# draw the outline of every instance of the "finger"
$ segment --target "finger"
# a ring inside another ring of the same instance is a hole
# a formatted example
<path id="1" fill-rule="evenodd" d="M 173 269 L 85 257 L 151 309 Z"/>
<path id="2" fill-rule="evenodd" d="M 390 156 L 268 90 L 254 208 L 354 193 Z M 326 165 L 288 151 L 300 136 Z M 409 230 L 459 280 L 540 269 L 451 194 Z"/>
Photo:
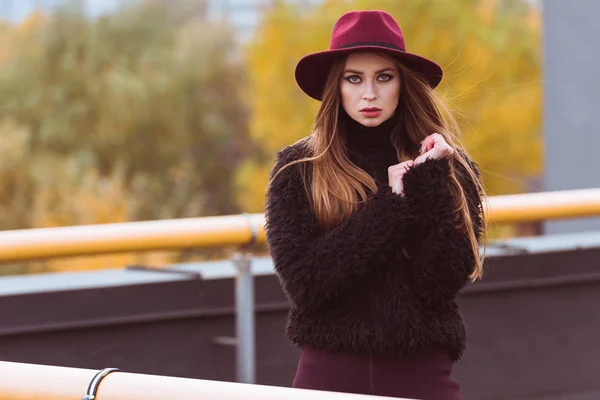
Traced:
<path id="1" fill-rule="evenodd" d="M 454 151 L 454 149 L 442 139 L 442 141 L 438 142 L 434 145 L 434 151 L 435 149 L 438 153 L 437 155 L 440 157 L 446 157 L 452 155 Z"/>
<path id="2" fill-rule="evenodd" d="M 392 192 L 396 194 L 400 194 L 402 191 L 403 187 L 402 180 L 400 179 L 395 179 L 390 186 L 392 187 Z"/>
<path id="3" fill-rule="evenodd" d="M 395 168 L 395 172 L 400 176 L 402 176 L 411 169 L 414 165 L 414 161 L 412 160 L 405 162 L 400 164 L 396 170 Z"/>
<path id="4" fill-rule="evenodd" d="M 401 180 L 401 178 L 403 174 L 404 166 L 402 162 L 401 164 L 397 164 L 392 166 L 388 168 L 388 184 L 394 188 L 395 183 L 399 180 Z"/>
<path id="5" fill-rule="evenodd" d="M 431 139 L 428 143 L 428 151 L 430 152 L 436 148 L 439 151 L 431 155 L 431 158 L 438 158 L 448 152 L 447 147 L 451 147 L 447 143 L 442 135 L 438 133 L 435 133 L 427 137 Z"/>
<path id="6" fill-rule="evenodd" d="M 420 143 L 421 145 L 420 150 L 420 154 L 422 154 L 426 152 L 427 138 L 424 138 Z"/>
<path id="7" fill-rule="evenodd" d="M 404 190 L 404 184 L 402 178 L 401 178 L 397 180 L 396 191 L 397 189 L 397 194 L 398 194 L 402 195 Z"/>
<path id="8" fill-rule="evenodd" d="M 396 181 L 401 180 L 408 170 L 404 168 L 401 169 L 397 170 L 396 170 L 392 173 L 391 184 L 394 184 Z"/>
<path id="9" fill-rule="evenodd" d="M 435 142 L 434 137 L 431 135 L 424 140 L 423 153 L 425 153 L 431 150 L 432 149 Z"/>
<path id="10" fill-rule="evenodd" d="M 403 194 L 403 190 L 404 186 L 403 181 L 403 177 L 410 168 L 414 163 L 413 159 L 408 161 L 395 165 L 388 170 L 389 178 L 388 177 L 390 187 L 392 188 L 393 193 L 398 194 Z"/>
<path id="11" fill-rule="evenodd" d="M 391 187 L 393 184 L 396 179 L 398 172 L 402 167 L 402 163 L 398 163 L 400 164 L 395 164 L 389 167 L 388 170 L 388 181 Z"/>
<path id="12" fill-rule="evenodd" d="M 398 169 L 397 176 L 395 177 L 402 179 L 402 178 L 410 169 L 410 167 L 406 165 L 399 170 Z"/>
<path id="13" fill-rule="evenodd" d="M 414 165 L 414 161 L 412 160 L 408 160 L 401 163 L 393 165 L 388 168 L 388 179 L 390 179 L 393 172 L 397 170 L 401 170 L 405 168 L 406 166 L 410 166 L 409 167 Z"/>
<path id="14" fill-rule="evenodd" d="M 435 146 L 435 144 L 438 144 L 447 145 L 447 143 L 445 139 L 442 135 L 438 133 L 434 133 L 432 136 L 432 140 Z"/>
<path id="15" fill-rule="evenodd" d="M 427 158 L 427 154 L 430 154 L 428 153 L 427 153 L 420 156 L 415 159 L 415 165 L 418 165 L 425 161 Z"/>

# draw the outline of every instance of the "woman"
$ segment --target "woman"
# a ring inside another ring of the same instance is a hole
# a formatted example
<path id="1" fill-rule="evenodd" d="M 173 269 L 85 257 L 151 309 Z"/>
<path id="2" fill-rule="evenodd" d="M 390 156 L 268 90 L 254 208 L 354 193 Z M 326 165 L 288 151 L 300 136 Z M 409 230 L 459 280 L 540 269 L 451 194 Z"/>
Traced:
<path id="1" fill-rule="evenodd" d="M 276 270 L 291 307 L 285 336 L 302 349 L 293 387 L 432 400 L 462 400 L 458 383 L 450 378 L 453 363 L 460 359 L 465 348 L 466 332 L 456 300 L 461 287 L 483 274 L 478 244 L 484 230 L 481 207 L 483 193 L 476 166 L 456 144 L 457 126 L 433 91 L 442 78 L 442 69 L 432 61 L 405 51 L 404 38 L 394 18 L 382 11 L 357 11 L 344 14 L 335 25 L 330 50 L 305 56 L 296 67 L 296 82 L 305 93 L 322 102 L 312 135 L 282 150 L 272 173 L 266 204 L 267 239 Z"/>

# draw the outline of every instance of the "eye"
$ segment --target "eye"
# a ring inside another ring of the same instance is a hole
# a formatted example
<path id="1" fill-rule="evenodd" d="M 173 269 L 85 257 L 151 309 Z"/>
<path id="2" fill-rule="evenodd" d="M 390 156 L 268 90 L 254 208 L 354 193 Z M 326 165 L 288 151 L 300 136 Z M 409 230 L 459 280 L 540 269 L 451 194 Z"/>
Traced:
<path id="1" fill-rule="evenodd" d="M 392 75 L 388 74 L 382 74 L 378 76 L 378 80 L 385 82 L 392 80 L 394 77 Z"/>
<path id="2" fill-rule="evenodd" d="M 357 75 L 351 75 L 353 76 L 348 76 L 344 78 L 349 82 L 353 84 L 356 84 L 361 82 L 361 78 Z"/>

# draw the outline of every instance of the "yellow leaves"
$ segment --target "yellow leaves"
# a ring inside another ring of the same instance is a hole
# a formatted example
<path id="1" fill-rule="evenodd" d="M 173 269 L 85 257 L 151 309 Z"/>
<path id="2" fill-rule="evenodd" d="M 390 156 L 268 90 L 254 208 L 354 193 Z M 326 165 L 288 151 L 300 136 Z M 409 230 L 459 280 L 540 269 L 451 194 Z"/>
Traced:
<path id="1" fill-rule="evenodd" d="M 52 181 L 51 185 L 43 185 L 36 198 L 36 209 L 39 213 L 39 218 L 36 225 L 42 227 L 121 222 L 127 220 L 128 203 L 122 181 L 117 177 L 100 177 L 95 169 L 90 169 L 80 174 L 74 175 L 70 173 L 69 166 L 61 162 L 56 162 L 57 179 Z M 71 200 L 65 204 L 63 199 Z M 48 165 L 49 160 L 43 164 Z"/>
<path id="2" fill-rule="evenodd" d="M 3 118 L 0 122 L 0 154 L 2 155 L 0 158 L 0 179 L 4 178 L 2 171 L 14 165 L 23 158 L 25 147 L 25 134 L 24 129 L 13 120 L 8 118 Z"/>
<path id="3" fill-rule="evenodd" d="M 312 18 L 317 15 L 309 11 L 302 14 L 291 5 L 277 2 L 265 17 L 263 24 L 259 27 L 255 40 L 251 42 L 246 50 L 246 57 L 249 68 L 250 85 L 245 94 L 245 98 L 251 108 L 250 130 L 252 138 L 256 141 L 267 156 L 267 160 L 261 162 L 251 160 L 241 168 L 237 175 L 237 183 L 239 190 L 239 204 L 244 210 L 252 212 L 262 212 L 264 205 L 264 194 L 273 157 L 279 149 L 309 134 L 313 123 L 313 115 L 317 111 L 318 103 L 304 95 L 296 85 L 294 77 L 294 68 L 300 57 L 306 53 L 328 48 L 328 40 L 317 40 L 328 36 L 322 32 L 325 25 Z"/>
<path id="4" fill-rule="evenodd" d="M 309 18 L 298 17 L 290 6 L 277 4 L 257 33 L 256 39 L 247 50 L 247 60 L 250 71 L 250 88 L 245 97 L 252 107 L 252 117 L 250 123 L 252 137 L 260 143 L 268 153 L 273 154 L 286 142 L 294 141 L 310 132 L 310 126 L 299 126 L 298 122 L 305 122 L 303 111 L 307 109 L 315 110 L 316 104 L 311 107 L 310 103 L 295 85 L 293 73 L 296 61 L 304 54 L 313 50 L 310 46 L 310 29 L 307 29 L 306 24 L 312 25 Z"/>
<path id="5" fill-rule="evenodd" d="M 249 161 L 241 167 L 236 176 L 236 184 L 237 202 L 242 210 L 253 213 L 258 213 L 264 211 L 265 194 L 271 165 L 268 163 L 258 163 L 254 161 Z"/>
<path id="6" fill-rule="evenodd" d="M 541 172 L 541 137 L 540 133 L 541 107 L 540 101 L 541 93 L 541 83 L 535 82 L 500 88 L 495 88 L 489 95 L 481 109 L 480 121 L 475 124 L 475 129 L 480 130 L 478 134 L 468 136 L 470 148 L 484 168 L 484 176 L 487 188 L 490 193 L 497 193 L 527 191 L 531 190 L 527 185 L 527 178 L 539 176 Z"/>
<path id="7" fill-rule="evenodd" d="M 19 217 L 22 215 L 29 215 L 27 200 L 27 195 L 30 188 L 29 181 L 26 170 L 28 162 L 26 156 L 26 130 L 11 119 L 3 118 L 0 122 L 0 224 L 1 229 L 12 229 L 19 228 L 22 222 Z"/>
<path id="8" fill-rule="evenodd" d="M 21 24 L 16 26 L 7 24 L 0 25 L 0 66 L 7 63 L 9 61 L 15 56 L 15 53 L 23 51 L 24 41 L 37 31 L 42 26 L 47 22 L 47 17 L 39 11 L 37 11 L 30 14 Z"/>
<path id="9" fill-rule="evenodd" d="M 445 77 L 439 89 L 457 114 L 465 135 L 463 142 L 484 171 L 485 184 L 490 195 L 528 190 L 527 181 L 541 173 L 541 131 L 540 37 L 539 10 L 524 3 L 517 7 L 494 0 L 433 1 L 427 0 L 351 0 L 347 1 L 325 0 L 320 6 L 299 8 L 292 3 L 277 2 L 265 17 L 254 40 L 249 45 L 247 54 L 251 86 L 247 98 L 252 114 L 251 133 L 261 146 L 265 157 L 256 159 L 240 170 L 238 181 L 241 187 L 240 205 L 249 211 L 262 211 L 264 190 L 275 153 L 283 147 L 293 143 L 310 132 L 318 103 L 307 98 L 296 85 L 293 74 L 295 64 L 304 54 L 328 48 L 333 24 L 344 12 L 357 9 L 381 9 L 390 13 L 398 20 L 407 42 L 408 50 L 434 59 L 445 68 Z"/>
<path id="10" fill-rule="evenodd" d="M 14 28 L 7 26 L 2 26 L 0 30 L 0 66 L 6 63 L 7 60 L 9 60 L 12 54 L 13 46 L 14 38 L 13 40 L 14 32 Z"/>
<path id="11" fill-rule="evenodd" d="M 493 22 L 493 19 L 496 13 L 496 9 L 498 5 L 498 0 L 481 0 L 478 5 L 477 10 L 483 22 L 489 25 Z"/>
<path id="12" fill-rule="evenodd" d="M 44 23 L 48 20 L 45 15 L 39 11 L 34 11 L 23 21 L 19 27 L 19 32 L 30 32 L 34 31 L 40 27 Z"/>

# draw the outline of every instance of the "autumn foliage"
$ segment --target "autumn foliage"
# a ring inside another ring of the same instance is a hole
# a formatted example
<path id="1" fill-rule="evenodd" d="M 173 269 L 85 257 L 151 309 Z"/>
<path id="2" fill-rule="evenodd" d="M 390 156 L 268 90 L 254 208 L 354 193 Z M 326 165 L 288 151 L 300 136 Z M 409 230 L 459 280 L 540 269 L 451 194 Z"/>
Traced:
<path id="1" fill-rule="evenodd" d="M 0 54 L 0 172 L 0 226 L 4 229 L 92 224 L 237 213 L 242 211 L 235 202 L 234 174 L 251 150 L 247 127 L 247 109 L 241 97 L 245 82 L 245 67 L 234 57 L 237 49 L 228 25 L 209 21 L 203 11 L 201 1 L 169 2 L 154 0 L 128 4 L 111 14 L 93 19 L 74 6 L 60 8 L 46 15 L 34 14 L 17 26 L 5 26 L 1 36 L 7 45 Z M 75 261 L 59 260 L 54 265 L 83 265 L 87 268 L 117 266 L 137 260 L 128 256 L 126 258 L 98 257 Z"/>
<path id="2" fill-rule="evenodd" d="M 241 46 L 226 22 L 212 20 L 206 13 L 207 0 L 166 1 L 147 0 L 126 3 L 113 13 L 93 18 L 84 14 L 81 7 L 64 7 L 48 13 L 35 13 L 19 24 L 0 23 L 0 229 L 10 229 L 104 223 L 263 211 L 267 178 L 277 151 L 310 133 L 318 103 L 304 95 L 295 83 L 293 74 L 297 59 L 309 52 L 326 49 L 334 22 L 343 12 L 353 9 L 383 9 L 398 18 L 410 50 L 439 61 L 447 73 L 439 90 L 455 111 L 463 129 L 465 147 L 481 167 L 489 195 L 530 191 L 541 173 L 541 70 L 539 10 L 524 0 L 323 0 L 319 2 L 273 1 L 263 14 L 254 36 Z M 55 261 L 49 267 L 78 269 L 117 267 L 140 260 L 134 255 Z M 175 260 L 162 257 L 142 260 L 160 264 Z"/>
<path id="3" fill-rule="evenodd" d="M 540 19 L 539 10 L 522 1 L 468 0 L 441 2 L 426 0 L 362 0 L 348 1 L 326 0 L 320 5 L 309 9 L 295 2 L 275 2 L 265 17 L 255 38 L 246 49 L 251 80 L 248 100 L 251 110 L 250 130 L 253 137 L 270 157 L 250 160 L 241 170 L 242 182 L 247 183 L 241 193 L 253 195 L 239 197 L 244 209 L 254 211 L 262 210 L 264 199 L 260 195 L 267 180 L 268 168 L 276 151 L 310 133 L 318 104 L 300 91 L 294 82 L 293 71 L 297 60 L 306 53 L 328 48 L 333 24 L 342 13 L 354 9 L 382 9 L 392 14 L 399 22 L 405 37 L 408 49 L 438 61 L 445 68 L 445 77 L 439 89 L 456 114 L 462 126 L 464 146 L 481 166 L 488 195 L 530 191 L 532 184 L 541 172 L 541 142 Z"/>

